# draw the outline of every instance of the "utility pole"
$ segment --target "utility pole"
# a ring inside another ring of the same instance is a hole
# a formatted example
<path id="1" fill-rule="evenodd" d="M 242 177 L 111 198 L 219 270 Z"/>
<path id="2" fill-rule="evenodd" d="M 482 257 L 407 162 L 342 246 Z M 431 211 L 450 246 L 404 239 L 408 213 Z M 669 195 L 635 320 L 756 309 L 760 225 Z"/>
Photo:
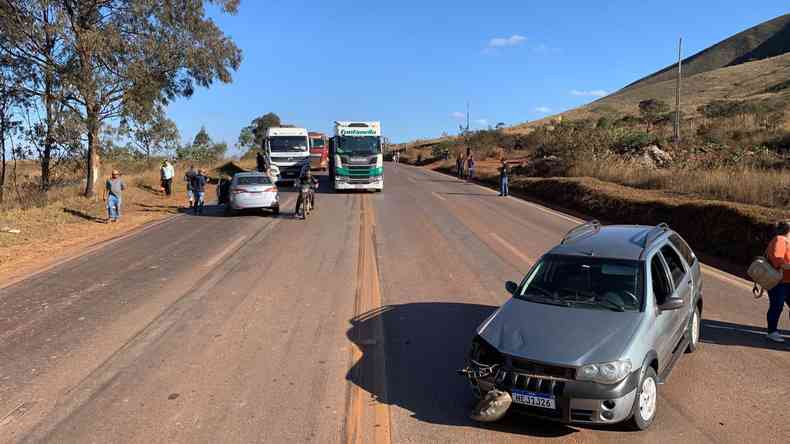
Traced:
<path id="1" fill-rule="evenodd" d="M 468 132 L 470 128 L 470 106 L 469 101 L 467 101 L 466 120 L 466 132 Z"/>
<path id="2" fill-rule="evenodd" d="M 678 45 L 678 57 L 677 68 L 676 91 L 676 96 L 674 126 L 674 138 L 675 148 L 679 147 L 680 139 L 680 124 L 681 126 L 680 117 L 680 92 L 681 88 L 682 66 L 682 37 L 680 37 Z"/>

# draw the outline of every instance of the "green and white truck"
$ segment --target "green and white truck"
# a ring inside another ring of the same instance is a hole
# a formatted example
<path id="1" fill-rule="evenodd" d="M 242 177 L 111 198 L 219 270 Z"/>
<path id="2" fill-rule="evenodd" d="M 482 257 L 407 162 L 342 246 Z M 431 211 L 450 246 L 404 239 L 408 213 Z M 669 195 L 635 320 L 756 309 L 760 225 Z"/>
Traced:
<path id="1" fill-rule="evenodd" d="M 334 135 L 330 140 L 330 180 L 335 190 L 374 190 L 379 192 L 383 190 L 383 155 L 381 129 L 380 121 L 336 121 Z"/>

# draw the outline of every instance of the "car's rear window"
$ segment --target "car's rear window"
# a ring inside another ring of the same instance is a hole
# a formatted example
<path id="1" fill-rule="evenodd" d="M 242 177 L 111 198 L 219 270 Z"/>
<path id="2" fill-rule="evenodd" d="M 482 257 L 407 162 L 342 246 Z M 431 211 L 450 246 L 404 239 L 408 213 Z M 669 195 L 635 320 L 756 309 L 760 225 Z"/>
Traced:
<path id="1" fill-rule="evenodd" d="M 265 176 L 239 176 L 237 179 L 237 185 L 266 185 L 271 184 L 270 178 Z"/>
<path id="2" fill-rule="evenodd" d="M 643 299 L 643 265 L 636 261 L 552 255 L 543 258 L 525 279 L 516 293 L 516 297 L 540 303 L 617 311 L 641 311 Z"/>

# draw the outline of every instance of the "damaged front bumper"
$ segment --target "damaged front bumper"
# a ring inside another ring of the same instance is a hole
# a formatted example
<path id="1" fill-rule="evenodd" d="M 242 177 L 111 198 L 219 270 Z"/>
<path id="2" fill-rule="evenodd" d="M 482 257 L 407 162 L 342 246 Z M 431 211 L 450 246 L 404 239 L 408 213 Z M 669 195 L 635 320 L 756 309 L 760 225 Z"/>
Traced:
<path id="1" fill-rule="evenodd" d="M 635 371 L 619 383 L 610 385 L 552 377 L 543 375 L 526 374 L 502 364 L 486 365 L 471 360 L 468 365 L 457 372 L 467 378 L 475 396 L 482 399 L 489 391 L 498 390 L 507 392 L 512 395 L 514 390 L 530 392 L 554 398 L 556 408 L 550 409 L 513 402 L 509 410 L 531 416 L 564 423 L 611 424 L 629 419 L 631 415 L 639 379 L 639 370 Z"/>

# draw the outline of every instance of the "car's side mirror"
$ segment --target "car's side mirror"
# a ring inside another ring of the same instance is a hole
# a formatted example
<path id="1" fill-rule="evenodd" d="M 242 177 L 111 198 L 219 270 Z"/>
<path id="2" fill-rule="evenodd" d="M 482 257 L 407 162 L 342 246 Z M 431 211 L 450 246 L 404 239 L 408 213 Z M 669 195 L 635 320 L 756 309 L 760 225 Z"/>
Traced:
<path id="1" fill-rule="evenodd" d="M 682 308 L 684 305 L 684 299 L 677 297 L 669 297 L 664 302 L 657 307 L 661 310 L 674 310 Z"/>
<path id="2" fill-rule="evenodd" d="M 518 288 L 518 284 L 512 281 L 507 281 L 505 285 L 507 292 L 511 294 L 515 294 Z"/>

